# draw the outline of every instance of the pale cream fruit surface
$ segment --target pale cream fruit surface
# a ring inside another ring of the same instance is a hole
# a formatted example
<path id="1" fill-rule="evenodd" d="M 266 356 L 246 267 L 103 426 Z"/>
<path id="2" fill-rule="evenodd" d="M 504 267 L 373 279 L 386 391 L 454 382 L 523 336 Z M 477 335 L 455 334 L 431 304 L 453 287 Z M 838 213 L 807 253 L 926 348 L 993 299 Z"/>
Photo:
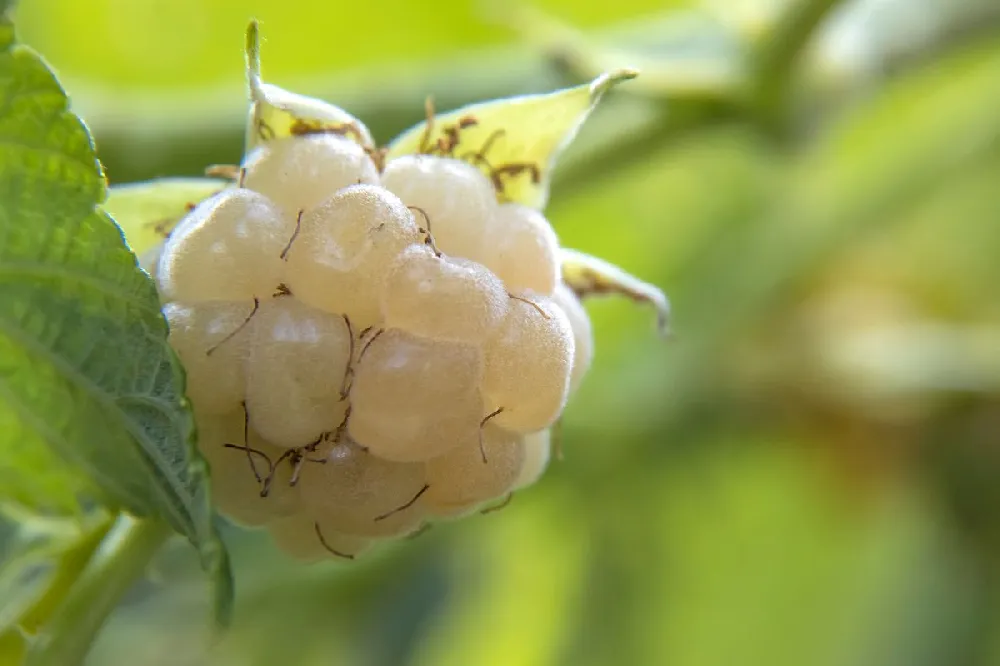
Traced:
<path id="1" fill-rule="evenodd" d="M 187 395 L 200 412 L 215 414 L 223 414 L 238 409 L 245 396 L 245 379 L 244 366 L 252 334 L 252 322 L 247 319 L 254 309 L 254 302 L 233 302 L 216 301 L 187 304 L 169 303 L 163 309 L 169 328 L 169 342 L 184 364 L 187 377 L 186 387 Z"/>
<path id="2" fill-rule="evenodd" d="M 308 516 L 302 515 L 277 520 L 268 524 L 267 528 L 276 546 L 282 551 L 293 558 L 302 562 L 310 563 L 337 557 L 354 558 L 368 549 L 372 542 L 369 538 L 346 534 L 320 525 L 317 532 L 317 522 Z"/>
<path id="3" fill-rule="evenodd" d="M 559 284 L 556 288 L 553 299 L 566 315 L 573 332 L 574 342 L 574 352 L 570 382 L 570 393 L 574 392 L 582 382 L 592 363 L 594 351 L 594 341 L 591 321 L 580 299 L 565 284 Z"/>
<path id="4" fill-rule="evenodd" d="M 447 256 L 437 257 L 428 246 L 411 246 L 398 257 L 387 273 L 382 298 L 382 312 L 386 326 L 401 329 L 419 336 L 440 340 L 480 344 L 495 330 L 507 312 L 509 299 L 503 285 L 488 269 L 472 261 Z"/>
<path id="5" fill-rule="evenodd" d="M 473 501 L 463 504 L 446 505 L 442 504 L 436 504 L 426 501 L 424 503 L 428 514 L 432 516 L 435 521 L 442 520 L 457 520 L 471 515 L 481 510 L 483 503 L 480 501 Z"/>
<path id="6" fill-rule="evenodd" d="M 416 207 L 426 214 L 427 220 L 417 211 L 417 224 L 424 228 L 429 224 L 436 245 L 443 253 L 479 261 L 484 253 L 484 230 L 496 207 L 495 194 L 492 184 L 479 169 L 461 160 L 420 155 L 406 155 L 389 161 L 382 175 L 382 184 L 401 198 L 406 205 Z"/>
<path id="7" fill-rule="evenodd" d="M 294 219 L 287 216 L 266 197 L 248 189 L 227 189 L 201 203 L 182 220 L 165 243 L 157 270 L 158 285 L 164 300 L 192 302 L 219 300 L 237 301 L 257 297 L 262 299 L 271 295 L 280 283 L 283 266 L 280 255 L 294 229 Z"/>
<path id="8" fill-rule="evenodd" d="M 508 291 L 517 292 L 528 290 L 547 296 L 552 294 L 560 280 L 559 247 L 557 236 L 543 213 L 523 205 L 514 203 L 505 203 L 498 206 L 489 225 L 487 235 L 487 253 L 483 263 L 501 279 Z"/>
<path id="9" fill-rule="evenodd" d="M 473 444 L 478 441 L 479 423 L 482 417 L 482 402 L 477 388 L 482 378 L 482 362 L 479 350 L 471 346 L 422 338 L 394 329 L 387 329 L 371 341 L 355 366 L 355 377 L 350 391 L 352 408 L 348 429 L 352 439 L 378 456 L 391 460 L 404 462 L 423 461 L 442 454 L 456 446 Z"/>
<path id="10" fill-rule="evenodd" d="M 359 328 L 376 323 L 380 315 L 379 304 L 382 283 L 391 261 L 407 246 L 422 241 L 412 214 L 400 199 L 384 188 L 367 185 L 356 185 L 341 190 L 302 217 L 297 235 L 286 255 L 286 282 L 293 294 L 304 303 L 329 312 L 346 313 Z"/>
<path id="11" fill-rule="evenodd" d="M 551 433 L 548 429 L 524 435 L 524 461 L 520 472 L 513 486 L 513 490 L 521 489 L 534 484 L 545 472 L 549 464 L 551 456 Z"/>
<path id="12" fill-rule="evenodd" d="M 374 184 L 379 182 L 378 171 L 372 160 L 358 144 L 347 138 L 330 134 L 317 134 L 281 139 L 265 143 L 249 155 L 245 163 L 244 187 L 261 193 L 269 197 L 293 219 L 299 211 L 309 211 L 328 198 L 339 189 L 358 183 Z"/>
<path id="13" fill-rule="evenodd" d="M 412 504 L 404 503 L 387 514 L 381 514 L 373 519 L 367 512 L 352 509 L 331 511 L 326 513 L 313 513 L 321 525 L 329 529 L 349 534 L 355 534 L 369 538 L 400 538 L 418 531 L 424 524 L 428 516 L 421 497 Z M 307 506 L 307 511 L 315 510 Z"/>
<path id="14" fill-rule="evenodd" d="M 416 529 L 422 518 L 422 507 L 413 499 L 420 494 L 425 482 L 423 466 L 419 464 L 390 462 L 347 442 L 338 442 L 325 453 L 325 463 L 305 463 L 301 473 L 300 487 L 304 505 L 308 513 L 330 529 L 363 536 L 392 536 Z"/>
<path id="15" fill-rule="evenodd" d="M 482 390 L 488 409 L 503 408 L 501 412 L 490 423 L 522 433 L 532 432 L 548 427 L 558 418 L 567 398 L 574 350 L 573 332 L 566 316 L 550 299 L 530 293 L 522 293 L 530 303 L 514 300 L 507 316 L 496 336 L 485 346 L 485 366 Z"/>
<path id="16" fill-rule="evenodd" d="M 154 281 L 157 280 L 160 258 L 162 254 L 165 241 L 155 245 L 140 256 L 138 262 L 140 268 L 147 272 Z"/>
<path id="17" fill-rule="evenodd" d="M 266 497 L 262 497 L 263 484 L 270 474 L 270 461 L 276 462 L 284 451 L 265 442 L 257 433 L 249 429 L 244 440 L 244 413 L 240 410 L 223 416 L 197 416 L 199 449 L 210 465 L 213 502 L 221 513 L 237 523 L 249 526 L 259 526 L 277 518 L 291 515 L 301 510 L 298 488 L 290 484 L 293 468 L 287 460 L 276 466 Z M 255 452 L 226 447 L 226 444 L 249 447 Z"/>
<path id="18" fill-rule="evenodd" d="M 344 419 L 348 403 L 340 398 L 350 356 L 351 340 L 346 323 L 342 316 L 320 311 L 302 304 L 293 297 L 285 296 L 263 303 L 252 320 L 253 330 L 246 370 L 246 406 L 252 426 L 266 439 L 277 446 L 290 447 L 306 446 L 317 440 L 322 434 L 335 431 Z"/>
<path id="19" fill-rule="evenodd" d="M 502 496 L 511 489 L 523 466 L 525 454 L 522 436 L 502 429 L 487 423 L 482 430 L 482 451 L 478 444 L 460 446 L 426 463 L 426 474 L 429 487 L 425 495 L 425 501 L 430 511 L 434 512 L 439 507 L 446 512 Z"/>

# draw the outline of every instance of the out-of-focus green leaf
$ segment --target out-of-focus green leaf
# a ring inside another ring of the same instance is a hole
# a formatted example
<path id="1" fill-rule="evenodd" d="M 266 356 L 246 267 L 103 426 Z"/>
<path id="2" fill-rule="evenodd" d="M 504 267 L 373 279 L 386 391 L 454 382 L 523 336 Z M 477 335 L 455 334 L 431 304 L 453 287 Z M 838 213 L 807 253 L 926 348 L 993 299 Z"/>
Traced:
<path id="1" fill-rule="evenodd" d="M 27 651 L 27 640 L 23 635 L 13 632 L 6 632 L 0 635 L 0 663 L 7 664 L 18 664 L 22 663 Z"/>
<path id="2" fill-rule="evenodd" d="M 810 211 L 810 218 L 833 225 L 843 220 L 861 227 L 875 216 L 906 203 L 913 194 L 935 186 L 957 167 L 977 161 L 996 146 L 1000 133 L 1000 118 L 990 111 L 1000 95 L 1000 47 L 987 41 L 973 44 L 964 51 L 898 81 L 870 103 L 861 106 L 819 141 L 801 164 L 792 201 L 795 207 Z"/>
<path id="3" fill-rule="evenodd" d="M 440 54 L 433 60 L 421 61 L 409 50 L 406 61 L 342 72 L 344 66 L 361 64 L 342 55 L 347 43 L 338 38 L 336 49 L 326 49 L 289 73 L 289 55 L 305 45 L 303 35 L 288 36 L 285 15 L 280 20 L 259 11 L 271 45 L 266 63 L 268 76 L 312 97 L 331 101 L 362 120 L 380 142 L 385 142 L 422 118 L 424 98 L 432 94 L 438 109 L 451 109 L 483 100 L 548 91 L 598 76 L 601 72 L 624 68 L 626 63 L 570 77 L 544 54 L 523 46 L 478 50 L 472 53 Z M 178 90 L 171 86 L 147 88 L 148 76 L 140 87 L 116 87 L 113 91 L 81 81 L 73 88 L 75 102 L 93 128 L 112 182 L 152 178 L 167 173 L 198 173 L 206 162 L 237 162 L 242 152 L 245 105 L 236 101 L 246 95 L 241 78 L 232 74 L 213 86 Z M 677 54 L 676 68 L 672 60 L 660 73 L 697 87 L 701 68 L 698 55 L 686 56 L 686 20 L 670 28 L 663 51 Z M 449 22 L 469 9 L 463 1 L 449 12 L 441 5 L 435 22 L 436 48 L 464 41 L 468 24 L 457 34 L 446 29 Z M 656 45 L 662 41 L 660 26 L 648 23 L 641 41 Z M 612 15 L 633 16 L 641 14 L 641 5 L 628 9 L 626 5 L 601 9 Z M 236 74 L 236 60 L 216 59 L 210 65 L 217 79 L 223 62 L 231 63 L 220 71 Z M 411 23 L 396 24 L 390 30 L 413 36 Z M 632 44 L 640 39 L 630 31 L 621 40 Z M 79 64 L 76 58 L 68 62 L 58 60 L 65 70 Z M 388 25 L 380 25 L 380 41 L 387 40 Z M 691 91 L 699 99 L 718 95 Z M 716 46 L 710 42 L 698 48 L 711 52 Z M 572 18 L 577 6 L 559 13 Z M 213 13 L 214 2 L 198 14 Z M 90 76 L 105 77 L 106 67 Z M 216 31 L 220 36 L 231 29 L 220 26 Z M 231 53 L 231 48 L 222 48 L 218 55 Z M 243 26 L 243 18 L 228 24 Z M 645 6 L 662 10 L 662 3 Z M 57 5 L 61 0 L 40 0 Z"/>
<path id="4" fill-rule="evenodd" d="M 124 233 L 126 241 L 134 253 L 141 256 L 163 240 L 184 215 L 197 204 L 230 185 L 228 181 L 211 178 L 166 178 L 147 182 L 111 187 L 103 207 L 115 220 Z"/>
<path id="5" fill-rule="evenodd" d="M 474 532 L 453 555 L 454 597 L 448 609 L 425 634 L 411 663 L 415 666 L 462 666 L 473 663 L 485 666 L 515 664 L 557 664 L 580 599 L 589 553 L 581 522 L 564 520 L 565 512 L 573 510 L 571 496 L 564 494 L 546 504 L 536 505 L 537 511 L 517 511 L 505 509 L 464 527 Z"/>
<path id="6" fill-rule="evenodd" d="M 277 49 L 268 60 L 268 75 L 286 82 L 291 77 L 324 75 L 336 68 L 460 58 L 470 49 L 499 46 L 510 40 L 507 32 L 487 20 L 486 4 L 464 0 L 439 0 L 432 9 L 406 0 L 387 0 L 375 7 L 364 4 L 344 4 L 333 8 L 323 0 L 300 0 L 293 6 L 279 0 L 253 0 L 238 4 L 223 0 L 175 0 L 150 13 L 147 6 L 112 0 L 91 0 L 85 7 L 74 0 L 32 0 L 20 9 L 23 36 L 26 42 L 52 57 L 53 64 L 62 72 L 74 97 L 79 91 L 72 83 L 89 80 L 114 91 L 164 89 L 176 92 L 193 85 L 208 88 L 226 81 L 234 82 L 240 55 L 224 37 L 243 28 L 250 17 L 257 17 Z M 612 3 L 571 0 L 540 0 L 539 5 L 581 26 L 592 27 L 684 4 L 686 0 L 622 0 Z M 176 35 L 185 35 L 182 43 L 176 42 Z M 76 29 L 86 24 L 86 32 Z"/>
<path id="7" fill-rule="evenodd" d="M 212 524 L 205 465 L 193 446 L 193 420 L 183 395 L 183 373 L 165 338 L 167 331 L 153 283 L 140 271 L 113 221 L 96 207 L 105 197 L 105 182 L 85 126 L 67 108 L 67 100 L 57 81 L 35 53 L 14 43 L 13 27 L 7 16 L 0 18 L 0 141 L 7 147 L 0 155 L 0 391 L 0 448 L 4 461 L 25 461 L 24 451 L 34 451 L 33 460 L 60 461 L 54 468 L 63 480 L 69 478 L 69 465 L 92 482 L 92 495 L 140 515 L 158 514 L 191 540 L 226 591 L 226 556 Z M 18 469 L 26 478 L 46 479 L 48 468 Z M 219 597 L 221 616 L 229 602 L 225 593 Z"/>

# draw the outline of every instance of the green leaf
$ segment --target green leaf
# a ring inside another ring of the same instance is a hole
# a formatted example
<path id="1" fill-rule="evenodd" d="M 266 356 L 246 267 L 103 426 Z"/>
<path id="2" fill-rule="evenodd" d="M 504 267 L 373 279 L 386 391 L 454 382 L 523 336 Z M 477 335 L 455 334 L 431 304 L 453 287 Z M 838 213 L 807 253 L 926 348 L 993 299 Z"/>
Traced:
<path id="1" fill-rule="evenodd" d="M 33 51 L 15 43 L 11 20 L 0 19 L 0 161 L 0 459 L 19 465 L 32 461 L 46 464 L 39 468 L 18 467 L 15 472 L 46 480 L 31 488 L 42 505 L 38 490 L 65 481 L 75 494 L 141 515 L 158 515 L 198 547 L 205 565 L 216 577 L 220 618 L 226 615 L 231 591 L 227 559 L 212 522 L 206 466 L 193 445 L 193 418 L 183 395 L 184 373 L 166 340 L 167 328 L 152 281 L 138 267 L 114 221 L 98 207 L 106 195 L 105 181 L 85 125 L 67 109 L 67 97 L 49 69 Z M 17 492 L 0 487 L 1 499 L 18 501 Z"/>

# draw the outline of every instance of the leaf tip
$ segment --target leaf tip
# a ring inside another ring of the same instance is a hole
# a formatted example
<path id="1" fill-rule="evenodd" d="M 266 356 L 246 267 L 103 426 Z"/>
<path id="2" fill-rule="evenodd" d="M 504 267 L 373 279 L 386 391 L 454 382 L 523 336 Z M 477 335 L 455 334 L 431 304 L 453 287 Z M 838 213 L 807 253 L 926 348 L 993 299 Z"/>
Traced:
<path id="1" fill-rule="evenodd" d="M 605 73 L 596 78 L 590 85 L 590 96 L 592 101 L 596 103 L 606 92 L 618 84 L 635 78 L 640 74 L 639 70 L 632 68 L 624 68 Z"/>
<path id="2" fill-rule="evenodd" d="M 665 339 L 674 339 L 674 332 L 671 325 L 671 309 L 669 301 L 666 296 L 662 291 L 658 290 L 651 294 L 650 301 L 656 312 L 656 320 L 657 330 L 660 336 Z"/>

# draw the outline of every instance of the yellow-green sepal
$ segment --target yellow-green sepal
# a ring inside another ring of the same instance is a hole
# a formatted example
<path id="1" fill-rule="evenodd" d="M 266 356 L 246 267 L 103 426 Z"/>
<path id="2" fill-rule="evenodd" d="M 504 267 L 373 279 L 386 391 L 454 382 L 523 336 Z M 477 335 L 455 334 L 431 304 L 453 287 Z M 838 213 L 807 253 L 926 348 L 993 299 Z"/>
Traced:
<path id="1" fill-rule="evenodd" d="M 619 267 L 599 258 L 568 248 L 562 248 L 560 257 L 562 276 L 562 281 L 582 299 L 590 296 L 610 294 L 622 295 L 634 301 L 650 305 L 655 309 L 658 329 L 663 336 L 670 335 L 670 303 L 662 290 L 631 275 Z"/>
<path id="2" fill-rule="evenodd" d="M 272 84 L 264 83 L 261 78 L 260 66 L 259 24 L 253 20 L 247 28 L 245 48 L 246 62 L 246 72 L 250 98 L 250 108 L 247 126 L 245 152 L 249 153 L 258 146 L 271 140 L 294 136 L 321 133 L 330 133 L 344 136 L 355 141 L 367 150 L 373 151 L 376 146 L 367 127 L 358 119 L 337 106 L 316 98 L 291 92 Z"/>
<path id="3" fill-rule="evenodd" d="M 605 93 L 617 84 L 635 77 L 638 73 L 628 68 L 603 74 L 590 83 L 546 94 L 525 95 L 470 105 L 439 116 L 428 108 L 428 119 L 406 131 L 388 145 L 387 159 L 409 154 L 434 154 L 462 159 L 480 168 L 492 180 L 500 201 L 520 203 L 538 209 L 544 208 L 548 197 L 551 174 L 560 153 L 570 143 L 589 114 Z"/>

